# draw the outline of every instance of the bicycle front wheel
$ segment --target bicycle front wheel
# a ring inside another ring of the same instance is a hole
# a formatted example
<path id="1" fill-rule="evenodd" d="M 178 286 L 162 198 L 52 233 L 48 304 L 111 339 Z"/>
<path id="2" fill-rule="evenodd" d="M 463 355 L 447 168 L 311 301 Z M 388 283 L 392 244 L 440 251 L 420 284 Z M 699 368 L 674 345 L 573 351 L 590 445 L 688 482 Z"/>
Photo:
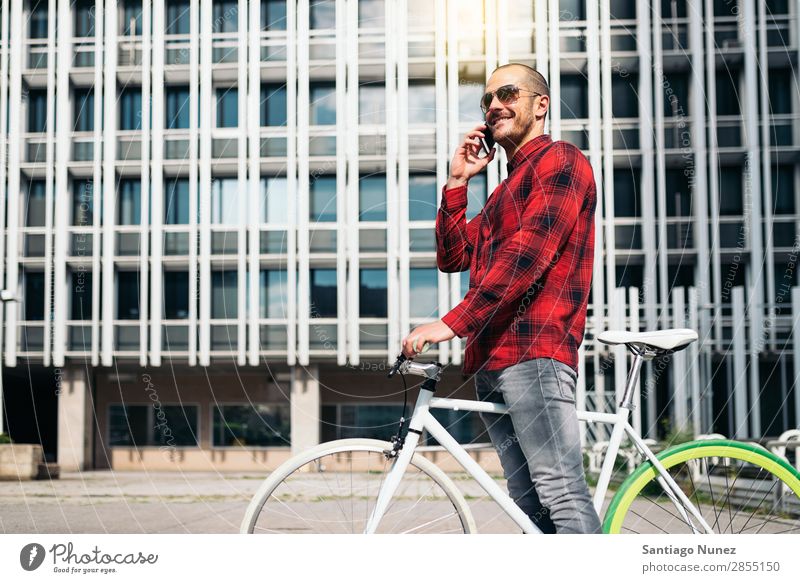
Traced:
<path id="1" fill-rule="evenodd" d="M 660 453 L 657 458 L 715 533 L 754 534 L 800 533 L 800 474 L 783 459 L 754 445 L 728 440 L 710 440 L 685 443 Z M 705 532 L 697 519 L 681 504 L 675 504 L 658 482 L 659 473 L 650 462 L 646 462 L 630 475 L 620 488 L 609 506 L 603 525 L 604 533 L 684 533 Z"/>
<path id="2" fill-rule="evenodd" d="M 368 439 L 343 439 L 322 444 L 288 460 L 267 478 L 251 501 L 241 526 L 241 533 L 362 533 L 376 503 L 379 490 L 395 461 L 387 459 L 383 451 L 391 448 L 390 442 Z M 473 533 L 476 529 L 471 513 L 463 496 L 450 479 L 432 463 L 416 452 L 377 528 L 377 533 Z"/>

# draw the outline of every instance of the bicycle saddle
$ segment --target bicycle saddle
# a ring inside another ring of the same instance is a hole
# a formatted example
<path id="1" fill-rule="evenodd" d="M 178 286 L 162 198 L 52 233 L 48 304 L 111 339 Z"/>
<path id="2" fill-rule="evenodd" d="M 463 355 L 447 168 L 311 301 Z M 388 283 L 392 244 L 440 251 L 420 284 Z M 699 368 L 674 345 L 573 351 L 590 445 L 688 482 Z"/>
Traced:
<path id="1" fill-rule="evenodd" d="M 597 336 L 597 340 L 608 345 L 617 345 L 621 344 L 639 346 L 643 346 L 661 352 L 675 352 L 681 350 L 699 338 L 695 330 L 682 328 L 684 329 L 671 329 L 643 332 L 632 332 L 621 330 L 607 330 Z"/>

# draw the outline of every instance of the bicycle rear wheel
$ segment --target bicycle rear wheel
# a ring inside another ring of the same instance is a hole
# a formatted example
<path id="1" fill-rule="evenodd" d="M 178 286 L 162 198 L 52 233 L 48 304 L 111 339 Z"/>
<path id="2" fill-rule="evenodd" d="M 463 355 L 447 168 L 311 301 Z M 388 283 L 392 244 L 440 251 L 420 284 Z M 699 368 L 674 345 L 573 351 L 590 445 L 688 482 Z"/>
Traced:
<path id="1" fill-rule="evenodd" d="M 267 478 L 251 501 L 241 526 L 241 533 L 362 533 L 375 505 L 379 490 L 395 461 L 386 458 L 382 451 L 392 448 L 390 443 L 372 439 L 343 439 L 322 444 L 288 460 Z M 470 533 L 476 530 L 471 513 L 463 496 L 453 483 L 440 469 L 419 454 L 415 454 L 377 529 L 377 533 Z"/>
<path id="2" fill-rule="evenodd" d="M 784 460 L 756 446 L 730 440 L 710 440 L 685 443 L 660 453 L 658 459 L 715 533 L 752 534 L 800 533 L 800 474 Z M 692 534 L 695 529 L 704 532 L 699 522 L 684 509 L 675 505 L 658 482 L 658 474 L 652 463 L 648 462 L 639 467 L 622 485 L 613 499 L 606 514 L 602 530 L 609 533 L 675 533 Z"/>

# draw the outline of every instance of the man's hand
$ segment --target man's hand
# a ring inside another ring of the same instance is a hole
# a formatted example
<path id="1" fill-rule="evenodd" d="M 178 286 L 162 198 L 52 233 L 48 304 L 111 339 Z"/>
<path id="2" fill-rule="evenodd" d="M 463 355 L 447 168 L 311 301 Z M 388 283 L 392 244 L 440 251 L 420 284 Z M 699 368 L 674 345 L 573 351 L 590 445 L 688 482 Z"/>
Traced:
<path id="1" fill-rule="evenodd" d="M 483 158 L 477 157 L 481 149 L 480 137 L 485 137 L 485 133 L 488 129 L 485 123 L 481 123 L 465 135 L 464 142 L 457 148 L 450 165 L 450 173 L 447 185 L 447 189 L 465 185 L 475 175 L 482 171 L 495 157 L 496 148 L 492 148 L 491 153 Z"/>
<path id="2" fill-rule="evenodd" d="M 408 358 L 413 358 L 422 352 L 422 348 L 426 342 L 432 344 L 442 342 L 454 338 L 455 334 L 445 323 L 438 319 L 437 321 L 419 326 L 410 332 L 402 342 L 402 353 Z"/>

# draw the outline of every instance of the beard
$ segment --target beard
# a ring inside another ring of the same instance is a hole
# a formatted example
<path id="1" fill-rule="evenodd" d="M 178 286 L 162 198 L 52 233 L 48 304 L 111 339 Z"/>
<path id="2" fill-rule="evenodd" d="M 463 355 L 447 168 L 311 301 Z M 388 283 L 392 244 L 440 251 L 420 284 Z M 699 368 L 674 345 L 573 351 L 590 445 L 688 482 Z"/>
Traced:
<path id="1" fill-rule="evenodd" d="M 502 146 L 516 146 L 520 144 L 523 139 L 527 136 L 531 128 L 531 124 L 522 119 L 518 115 L 505 120 L 500 128 L 492 128 L 492 135 L 496 142 Z"/>

